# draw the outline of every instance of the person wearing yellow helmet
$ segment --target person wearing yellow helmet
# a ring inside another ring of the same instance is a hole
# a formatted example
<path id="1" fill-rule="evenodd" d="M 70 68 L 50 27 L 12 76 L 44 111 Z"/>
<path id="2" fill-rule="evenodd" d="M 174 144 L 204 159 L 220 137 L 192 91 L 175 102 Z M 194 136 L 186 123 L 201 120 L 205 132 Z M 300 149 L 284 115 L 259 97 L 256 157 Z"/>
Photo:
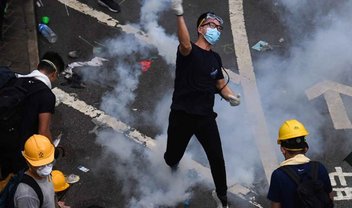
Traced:
<path id="1" fill-rule="evenodd" d="M 27 175 L 34 179 L 34 180 L 39 186 L 43 196 L 39 196 L 34 189 L 30 186 L 26 184 L 21 182 L 18 186 L 14 195 L 14 207 L 28 207 L 35 208 L 39 207 L 46 208 L 55 208 L 56 203 L 55 198 L 54 188 L 52 183 L 50 174 L 51 174 L 54 163 L 54 155 L 55 149 L 53 145 L 50 140 L 46 137 L 42 135 L 37 135 L 35 134 L 28 139 L 25 143 L 24 148 L 22 154 L 26 161 L 28 166 L 28 170 L 24 173 Z"/>
<path id="2" fill-rule="evenodd" d="M 42 57 L 36 69 L 30 73 L 25 75 L 17 74 L 18 80 L 22 80 L 20 87 L 24 91 L 26 91 L 25 97 L 21 105 L 16 108 L 16 114 L 12 115 L 14 118 L 11 128 L 11 130 L 5 131 L 1 125 L 1 136 L 6 145 L 0 145 L 0 156 L 1 176 L 4 177 L 11 173 L 16 173 L 26 167 L 26 162 L 22 156 L 21 152 L 27 139 L 34 134 L 38 134 L 46 136 L 51 141 L 53 141 L 51 130 L 52 116 L 55 111 L 55 106 L 56 98 L 51 89 L 54 82 L 58 80 L 59 75 L 65 68 L 64 62 L 61 56 L 57 53 L 52 51 L 47 51 Z"/>
<path id="3" fill-rule="evenodd" d="M 286 120 L 282 125 L 279 130 L 279 133 L 277 143 L 281 145 L 283 149 L 283 153 L 286 152 L 295 154 L 296 153 L 303 153 L 303 154 L 307 152 L 309 147 L 307 143 L 305 138 L 309 133 L 306 129 L 303 124 L 296 120 Z"/>
<path id="4" fill-rule="evenodd" d="M 333 197 L 331 184 L 328 173 L 324 165 L 316 161 L 312 161 L 307 157 L 305 155 L 309 148 L 306 138 L 306 136 L 310 134 L 302 123 L 295 119 L 287 120 L 280 127 L 278 135 L 277 142 L 280 146 L 280 149 L 285 159 L 275 171 L 272 174 L 267 198 L 271 201 L 271 208 L 291 208 L 304 207 L 296 188 L 299 186 L 299 182 L 305 181 L 311 179 L 318 181 L 322 184 L 323 188 L 322 189 L 322 195 L 325 196 L 325 201 L 320 203 L 330 204 L 326 207 L 333 207 Z"/>
<path id="5" fill-rule="evenodd" d="M 54 188 L 55 193 L 61 192 L 67 190 L 70 186 L 66 181 L 64 174 L 61 171 L 57 170 L 53 170 L 51 174 L 52 176 L 52 181 Z"/>
<path id="6" fill-rule="evenodd" d="M 54 189 L 58 203 L 59 207 L 63 208 L 70 208 L 70 206 L 67 206 L 64 201 L 61 201 L 64 196 L 69 189 L 70 185 L 67 181 L 65 176 L 61 171 L 57 170 L 53 170 L 51 174 L 52 178 L 52 182 L 54 187 Z"/>

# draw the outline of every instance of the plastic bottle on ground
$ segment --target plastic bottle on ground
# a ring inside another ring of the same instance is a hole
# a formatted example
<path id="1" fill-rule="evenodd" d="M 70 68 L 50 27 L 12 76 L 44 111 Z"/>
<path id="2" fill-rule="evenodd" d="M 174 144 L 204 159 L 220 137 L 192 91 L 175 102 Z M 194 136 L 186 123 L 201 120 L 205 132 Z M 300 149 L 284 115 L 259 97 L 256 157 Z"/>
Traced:
<path id="1" fill-rule="evenodd" d="M 57 36 L 49 26 L 44 24 L 39 24 L 38 29 L 41 34 L 51 43 L 55 43 L 57 40 Z"/>
<path id="2" fill-rule="evenodd" d="M 183 207 L 185 208 L 189 208 L 190 206 L 190 199 L 188 198 L 184 200 Z"/>

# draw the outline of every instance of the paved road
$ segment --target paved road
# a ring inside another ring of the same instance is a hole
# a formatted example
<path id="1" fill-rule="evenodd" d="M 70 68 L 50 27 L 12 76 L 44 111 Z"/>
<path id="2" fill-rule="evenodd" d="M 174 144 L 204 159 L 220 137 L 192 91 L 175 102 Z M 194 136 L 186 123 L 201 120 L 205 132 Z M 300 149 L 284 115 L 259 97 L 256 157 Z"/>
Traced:
<path id="1" fill-rule="evenodd" d="M 122 12 L 118 14 L 111 13 L 98 6 L 95 1 L 58 0 L 44 3 L 43 7 L 36 7 L 37 21 L 43 14 L 51 17 L 50 25 L 58 35 L 58 43 L 50 44 L 40 36 L 38 40 L 40 55 L 50 49 L 64 54 L 66 63 L 82 62 L 86 64 L 95 57 L 105 58 L 101 66 L 75 67 L 74 71 L 83 77 L 86 87 L 80 88 L 62 79 L 54 91 L 58 96 L 59 100 L 53 128 L 55 135 L 63 134 L 61 144 L 67 152 L 58 163 L 58 167 L 66 173 L 74 173 L 81 176 L 80 182 L 72 186 L 64 200 L 74 207 L 87 207 L 91 205 L 99 205 L 103 207 L 154 207 L 160 205 L 173 206 L 184 199 L 192 191 L 191 207 L 215 207 L 211 197 L 212 184 L 210 180 L 205 157 L 196 141 L 192 142 L 178 174 L 172 176 L 162 159 L 165 142 L 165 133 L 173 81 L 173 64 L 175 53 L 175 19 L 166 6 L 157 1 L 150 1 L 146 4 L 129 0 L 121 1 Z M 327 164 L 336 193 L 345 193 L 337 196 L 337 207 L 348 207 L 351 199 L 349 188 L 350 165 L 343 161 L 352 146 L 347 142 L 350 132 L 348 107 L 351 103 L 348 73 L 337 63 L 349 64 L 347 57 L 340 53 L 339 62 L 325 62 L 331 53 L 319 53 L 318 58 L 312 55 L 324 49 L 333 53 L 340 52 L 331 48 L 319 48 L 321 33 L 303 22 L 301 26 L 317 32 L 307 42 L 304 35 L 296 37 L 289 18 L 281 16 L 281 11 L 290 11 L 291 7 L 283 9 L 284 5 L 269 1 L 236 1 L 222 1 L 215 4 L 211 0 L 184 2 L 185 14 L 193 39 L 196 35 L 194 23 L 199 13 L 212 10 L 224 17 L 226 26 L 220 42 L 215 48 L 223 58 L 224 66 L 229 69 L 232 80 L 231 86 L 242 94 L 243 104 L 235 109 L 222 100 L 216 99 L 216 110 L 219 114 L 218 121 L 222 135 L 231 196 L 232 207 L 269 207 L 265 198 L 270 172 L 282 158 L 275 143 L 277 129 L 283 120 L 295 117 L 306 123 L 311 136 L 310 156 Z M 264 40 L 271 44 L 272 50 L 259 52 L 249 48 L 260 40 Z M 337 36 L 343 38 L 343 20 L 340 27 L 327 27 L 326 31 L 339 31 L 325 38 Z M 79 50 L 79 58 L 73 59 L 66 56 L 72 50 Z M 142 70 L 140 62 L 152 64 L 150 68 Z M 79 165 L 88 168 L 88 173 L 78 170 Z M 339 68 L 334 74 L 328 73 L 333 69 Z M 290 18 L 300 20 L 298 16 L 291 15 Z M 337 92 L 345 94 L 342 98 Z"/>

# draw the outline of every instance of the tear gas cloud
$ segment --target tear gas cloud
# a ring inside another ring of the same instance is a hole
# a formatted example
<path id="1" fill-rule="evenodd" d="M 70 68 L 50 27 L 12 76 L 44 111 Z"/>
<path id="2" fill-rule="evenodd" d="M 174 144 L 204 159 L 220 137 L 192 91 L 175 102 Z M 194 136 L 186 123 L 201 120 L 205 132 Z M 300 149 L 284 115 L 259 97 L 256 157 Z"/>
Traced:
<path id="1" fill-rule="evenodd" d="M 324 136 L 321 130 L 323 127 L 330 123 L 329 116 L 321 114 L 322 109 L 317 107 L 313 101 L 308 101 L 305 91 L 321 81 L 328 80 L 340 83 L 344 80 L 349 79 L 348 75 L 352 64 L 351 58 L 352 52 L 351 43 L 352 28 L 350 26 L 350 22 L 352 15 L 352 2 L 348 1 L 341 1 L 337 4 L 331 6 L 332 1 L 294 1 L 280 0 L 280 4 L 283 8 L 280 19 L 282 19 L 288 24 L 286 26 L 290 32 L 291 46 L 287 52 L 288 56 L 268 55 L 254 63 L 256 67 L 258 85 L 259 85 L 267 120 L 270 125 L 273 138 L 276 138 L 278 129 L 282 122 L 287 119 L 296 118 L 304 123 L 310 134 L 307 140 L 311 147 L 308 153 L 317 156 L 321 156 L 325 146 L 340 145 L 335 141 L 323 141 Z M 324 102 L 322 95 L 315 100 L 319 99 Z M 330 145 L 322 145 L 326 142 Z M 347 142 L 344 140 L 338 140 L 342 142 Z"/>
<path id="2" fill-rule="evenodd" d="M 165 143 L 159 143 L 160 147 L 158 146 L 151 151 L 129 140 L 122 135 L 112 131 L 113 130 L 106 130 L 98 133 L 97 138 L 98 136 L 97 142 L 102 145 L 107 150 L 103 152 L 110 160 L 119 180 L 123 180 L 123 192 L 128 199 L 127 207 L 138 207 L 152 208 L 157 207 L 160 205 L 172 206 L 190 196 L 191 194 L 187 188 L 201 181 L 202 178 L 189 172 L 190 167 L 186 159 L 177 172 L 172 173 L 169 167 L 164 164 L 163 157 Z M 108 154 L 112 154 L 118 159 L 114 160 L 111 160 L 111 156 Z"/>
<path id="3" fill-rule="evenodd" d="M 186 158 L 176 173 L 171 173 L 170 168 L 164 163 L 163 154 L 165 150 L 165 138 L 159 139 L 158 146 L 151 151 L 129 140 L 122 135 L 108 130 L 102 130 L 97 135 L 97 142 L 105 147 L 104 154 L 112 154 L 117 157 L 117 162 L 113 165 L 118 180 L 123 180 L 123 192 L 128 199 L 127 207 L 156 207 L 160 205 L 174 205 L 190 196 L 189 187 L 204 179 L 199 176 L 195 178 L 187 171 L 191 168 Z M 110 61 L 114 60 L 113 71 L 109 73 L 108 80 L 116 79 L 116 84 L 113 89 L 103 96 L 101 106 L 102 110 L 124 122 L 131 120 L 129 105 L 135 100 L 135 90 L 138 86 L 141 73 L 138 64 L 138 56 L 149 57 L 152 50 L 157 50 L 159 54 L 172 69 L 176 58 L 177 38 L 173 35 L 167 35 L 164 30 L 158 23 L 159 13 L 168 9 L 168 1 L 150 0 L 143 3 L 141 10 L 141 20 L 139 25 L 133 25 L 143 30 L 148 37 L 147 42 L 141 42 L 131 35 L 123 35 L 108 41 L 104 44 L 110 47 L 104 57 L 108 56 Z M 146 119 L 145 122 L 153 121 L 157 125 L 165 125 L 171 101 L 171 93 L 164 92 L 167 94 L 157 105 L 158 112 Z M 144 122 L 140 120 L 137 122 Z"/>
<path id="4" fill-rule="evenodd" d="M 302 22 L 286 21 L 289 31 L 301 31 L 290 33 L 292 41 L 292 47 L 288 49 L 288 56 L 267 55 L 254 63 L 262 102 L 271 135 L 275 144 L 279 126 L 286 119 L 296 118 L 304 123 L 310 132 L 309 145 L 320 144 L 319 128 L 323 117 L 307 101 L 305 90 L 322 80 L 336 80 L 349 70 L 352 52 L 351 43 L 351 30 L 350 24 L 352 3 L 346 1 L 343 6 L 326 9 L 323 5 L 312 10 L 305 10 L 308 1 L 287 1 L 281 0 L 280 4 L 284 9 L 281 18 L 293 17 Z M 128 207 L 139 207 L 157 205 L 171 205 L 179 200 L 187 197 L 189 187 L 201 180 L 189 180 L 187 174 L 189 157 L 185 156 L 181 163 L 181 170 L 178 176 L 171 175 L 170 171 L 163 159 L 163 153 L 165 149 L 166 136 L 164 131 L 157 139 L 159 147 L 152 151 L 146 150 L 129 141 L 121 135 L 108 131 L 101 131 L 98 135 L 97 142 L 104 145 L 110 154 L 115 154 L 120 162 L 115 164 L 117 177 L 124 180 L 124 191 L 127 197 L 133 196 L 129 203 Z M 133 92 L 138 86 L 140 74 L 133 58 L 134 54 L 143 52 L 144 54 L 151 50 L 152 45 L 156 48 L 160 56 L 170 65 L 174 64 L 177 44 L 177 38 L 173 35 L 167 35 L 164 30 L 158 23 L 158 15 L 164 10 L 168 10 L 167 1 L 151 0 L 142 2 L 140 27 L 147 33 L 150 43 L 141 43 L 132 37 L 123 35 L 109 42 L 109 53 L 114 54 L 117 59 L 114 66 L 114 74 L 118 82 L 113 90 L 103 96 L 102 109 L 123 121 L 128 120 L 128 106 L 135 98 Z M 230 107 L 228 103 L 218 97 L 215 106 L 215 110 L 218 114 L 218 124 L 221 134 L 228 177 L 228 184 L 239 183 L 246 185 L 253 185 L 256 177 L 256 167 L 260 166 L 258 156 L 250 132 L 251 124 L 246 122 L 245 105 L 234 108 Z M 169 91 L 166 96 L 160 100 L 153 116 L 156 125 L 160 126 L 166 131 L 167 119 L 171 98 Z M 314 27 L 309 29 L 309 34 L 305 34 L 303 28 L 297 26 L 305 25 L 302 16 L 309 17 Z M 198 143 L 197 147 L 190 146 L 189 151 L 190 156 L 196 159 L 199 153 L 204 154 Z M 235 91 L 240 92 L 240 86 L 230 85 Z M 315 145 L 310 151 L 319 155 L 318 150 Z M 130 185 L 136 193 L 131 194 Z M 323 10 L 327 15 L 321 15 Z M 130 178 L 134 183 L 130 183 Z"/>
<path id="5" fill-rule="evenodd" d="M 157 47 L 160 56 L 165 60 L 167 64 L 173 65 L 175 61 L 176 57 L 176 51 L 175 46 L 177 46 L 178 42 L 177 38 L 173 35 L 167 35 L 164 29 L 160 26 L 158 22 L 160 15 L 160 13 L 164 11 L 169 9 L 170 3 L 169 1 L 151 0 L 145 0 L 142 2 L 141 13 L 141 19 L 140 23 L 142 27 L 147 34 L 149 38 L 149 43 Z"/>

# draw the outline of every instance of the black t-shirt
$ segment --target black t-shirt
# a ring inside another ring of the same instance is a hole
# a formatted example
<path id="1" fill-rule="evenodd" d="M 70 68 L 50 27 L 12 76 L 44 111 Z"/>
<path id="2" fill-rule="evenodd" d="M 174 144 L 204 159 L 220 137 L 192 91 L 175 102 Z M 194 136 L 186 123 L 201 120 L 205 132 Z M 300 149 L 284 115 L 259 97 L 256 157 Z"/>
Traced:
<path id="1" fill-rule="evenodd" d="M 23 111 L 23 119 L 20 128 L 20 133 L 22 141 L 21 148 L 23 148 L 24 143 L 28 138 L 34 134 L 38 134 L 39 118 L 39 113 L 54 113 L 55 105 L 56 98 L 51 89 L 42 82 L 38 80 L 35 80 L 35 83 L 25 83 L 29 86 L 25 88 L 30 90 L 29 91 L 34 93 L 29 96 L 25 101 L 25 105 Z M 40 89 L 38 92 L 33 92 L 37 90 Z"/>
<path id="2" fill-rule="evenodd" d="M 222 64 L 220 56 L 215 52 L 211 50 L 209 51 L 203 49 L 192 43 L 192 49 L 189 55 L 183 56 L 179 51 L 177 52 L 176 67 L 176 72 L 171 109 L 185 111 L 186 113 L 198 115 L 209 115 L 213 114 L 214 98 L 214 94 L 218 92 L 216 85 L 217 80 L 223 79 L 222 69 L 221 71 Z"/>

